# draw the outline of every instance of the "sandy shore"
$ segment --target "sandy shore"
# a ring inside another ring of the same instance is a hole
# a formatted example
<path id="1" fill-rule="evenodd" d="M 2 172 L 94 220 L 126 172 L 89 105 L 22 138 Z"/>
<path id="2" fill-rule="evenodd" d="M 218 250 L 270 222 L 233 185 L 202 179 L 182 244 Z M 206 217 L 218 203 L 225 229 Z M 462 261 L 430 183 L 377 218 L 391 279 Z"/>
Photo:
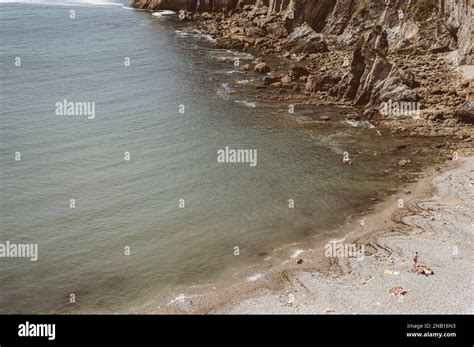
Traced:
<path id="1" fill-rule="evenodd" d="M 405 191 L 378 206 L 376 211 L 365 217 L 363 228 L 346 234 L 344 242 L 365 244 L 365 256 L 361 259 L 342 257 L 329 258 L 328 268 L 308 269 L 289 268 L 283 271 L 284 280 L 269 279 L 264 285 L 232 299 L 222 306 L 209 311 L 207 313 L 258 314 L 349 314 L 362 313 L 371 314 L 408 313 L 427 314 L 474 313 L 474 156 L 450 162 L 446 171 L 426 178 L 410 187 L 410 192 Z M 414 253 L 418 251 L 418 263 L 428 266 L 434 273 L 431 277 L 412 272 Z M 299 257 L 305 265 L 321 259 L 321 254 L 312 249 L 303 251 Z M 403 295 L 390 295 L 389 290 L 398 284 L 408 291 Z M 405 201 L 402 209 L 398 203 L 401 197 Z"/>
<path id="2" fill-rule="evenodd" d="M 351 216 L 345 225 L 339 229 L 312 236 L 306 240 L 279 248 L 262 264 L 258 264 L 242 273 L 236 273 L 233 280 L 202 289 L 185 288 L 175 299 L 164 293 L 142 305 L 133 309 L 131 313 L 204 314 L 392 314 L 400 313 L 413 314 L 473 314 L 474 310 L 474 158 L 469 150 L 468 155 L 448 162 L 442 167 L 425 172 L 426 176 L 410 186 L 377 205 L 366 214 Z M 364 246 L 363 258 L 350 255 L 327 256 L 325 247 L 332 241 L 338 240 L 337 244 Z M 429 276 L 413 273 L 415 251 L 418 252 L 418 265 L 426 266 L 435 273 Z M 396 286 L 400 286 L 407 292 L 403 295 L 395 295 L 388 292 Z"/>

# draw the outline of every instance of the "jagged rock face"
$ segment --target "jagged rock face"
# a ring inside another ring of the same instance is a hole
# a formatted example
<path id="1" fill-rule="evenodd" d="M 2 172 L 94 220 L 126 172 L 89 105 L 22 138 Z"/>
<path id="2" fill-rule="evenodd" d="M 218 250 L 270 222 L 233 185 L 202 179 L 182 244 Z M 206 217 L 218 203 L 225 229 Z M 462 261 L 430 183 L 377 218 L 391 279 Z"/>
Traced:
<path id="1" fill-rule="evenodd" d="M 387 60 L 386 56 L 388 52 L 387 32 L 379 26 L 375 26 L 371 33 L 369 34 L 362 47 L 361 52 L 364 60 L 365 70 L 360 81 L 360 86 L 354 101 L 355 104 L 360 105 L 367 104 L 371 98 L 371 93 L 375 84 L 386 79 L 389 75 L 392 69 L 392 64 Z"/>
<path id="2" fill-rule="evenodd" d="M 389 45 L 387 39 L 387 32 L 380 26 L 375 26 L 365 39 L 361 38 L 355 47 L 352 56 L 352 61 L 350 70 L 335 87 L 331 90 L 331 94 L 335 95 L 341 98 L 352 100 L 355 105 L 368 105 L 377 106 L 382 102 L 387 100 L 400 101 L 416 101 L 417 97 L 416 90 L 417 84 L 412 73 L 403 70 L 398 68 L 388 61 L 387 56 L 389 49 Z"/>
<path id="3" fill-rule="evenodd" d="M 356 0 L 338 0 L 332 12 L 328 17 L 326 26 L 325 31 L 330 34 L 337 35 L 341 35 L 344 31 L 352 17 L 354 12 L 353 12 L 356 4 Z"/>
<path id="4" fill-rule="evenodd" d="M 296 26 L 302 23 L 307 23 L 317 32 L 321 32 L 326 25 L 326 21 L 330 14 L 332 13 L 337 1 L 331 0 L 303 0 L 299 1 L 293 1 L 294 13 L 294 19 L 291 25 Z"/>
<path id="5" fill-rule="evenodd" d="M 429 52 L 445 52 L 458 49 L 453 61 L 458 65 L 465 64 L 471 64 L 473 60 L 471 33 L 474 28 L 471 22 L 473 9 L 468 0 L 434 0 L 430 1 L 412 0 L 393 0 L 387 1 L 349 0 L 133 0 L 132 7 L 156 10 L 220 11 L 255 4 L 265 5 L 264 11 L 268 17 L 283 13 L 286 28 L 290 34 L 295 29 L 306 23 L 317 33 L 336 35 L 335 43 L 340 48 L 355 44 L 360 37 L 368 33 L 373 26 L 382 25 L 387 32 L 387 38 L 391 52 L 404 52 L 411 55 Z M 283 37 L 287 34 L 281 31 L 277 32 L 275 26 L 276 37 Z M 425 17 L 420 19 L 420 12 Z M 269 24 L 263 21 L 259 23 Z"/>
<path id="6" fill-rule="evenodd" d="M 474 33 L 474 24 L 473 19 L 474 6 L 467 4 L 473 1 L 457 0 L 444 0 L 443 12 L 442 15 L 446 18 L 446 26 L 456 39 L 459 50 L 455 58 L 455 62 L 458 65 L 470 65 L 474 64 L 474 54 L 472 50 L 472 37 Z"/>
<path id="7" fill-rule="evenodd" d="M 294 29 L 294 31 L 288 36 L 288 40 L 285 46 L 286 50 L 296 53 L 318 53 L 327 52 L 328 50 L 326 43 L 323 40 L 320 34 L 318 34 L 306 23 Z"/>
<path id="8" fill-rule="evenodd" d="M 182 10 L 191 11 L 218 11 L 226 9 L 235 9 L 239 3 L 239 5 L 251 4 L 255 3 L 255 0 L 247 0 L 243 1 L 235 0 L 134 0 L 131 6 L 135 8 L 155 10 L 167 10 L 178 11 Z"/>
<path id="9" fill-rule="evenodd" d="M 357 43 L 352 53 L 352 62 L 350 68 L 350 70 L 334 88 L 332 91 L 332 94 L 340 98 L 345 99 L 354 99 L 356 94 L 359 87 L 361 78 L 365 71 L 366 67 L 362 53 L 362 47 L 365 41 L 361 38 Z"/>

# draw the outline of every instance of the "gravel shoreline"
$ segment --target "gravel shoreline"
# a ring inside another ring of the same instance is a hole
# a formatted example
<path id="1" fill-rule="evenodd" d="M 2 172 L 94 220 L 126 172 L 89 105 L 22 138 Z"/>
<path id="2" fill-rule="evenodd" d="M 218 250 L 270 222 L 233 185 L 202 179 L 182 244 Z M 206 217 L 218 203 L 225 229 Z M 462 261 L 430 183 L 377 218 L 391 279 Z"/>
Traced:
<path id="1" fill-rule="evenodd" d="M 212 313 L 239 314 L 406 314 L 474 314 L 474 272 L 472 266 L 474 262 L 474 157 L 459 158 L 459 163 L 450 162 L 448 171 L 425 179 L 414 185 L 409 199 L 405 199 L 405 207 L 401 209 L 396 206 L 397 196 L 382 204 L 381 210 L 366 217 L 363 236 L 354 231 L 346 236 L 346 242 L 364 243 L 372 255 L 366 255 L 362 261 L 352 258 L 333 258 L 334 262 L 327 271 L 287 271 L 285 283 L 277 288 L 267 285 L 231 301 L 225 305 L 212 311 Z M 424 264 L 434 271 L 434 275 L 426 276 L 412 272 L 414 252 L 418 252 L 419 264 Z M 408 291 L 403 295 L 390 295 L 389 290 L 398 284 Z M 304 252 L 301 257 L 304 262 L 312 261 L 304 256 L 310 253 Z"/>

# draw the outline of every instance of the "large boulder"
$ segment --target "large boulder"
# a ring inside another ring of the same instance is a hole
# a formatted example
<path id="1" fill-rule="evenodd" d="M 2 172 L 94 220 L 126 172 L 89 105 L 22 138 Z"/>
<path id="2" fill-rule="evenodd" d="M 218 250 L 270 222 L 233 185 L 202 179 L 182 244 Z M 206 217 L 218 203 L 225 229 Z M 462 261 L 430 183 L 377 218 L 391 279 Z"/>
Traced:
<path id="1" fill-rule="evenodd" d="M 374 84 L 371 94 L 370 103 L 373 105 L 389 100 L 399 102 L 415 102 L 419 100 L 416 88 L 418 85 L 412 73 L 403 69 L 392 67 L 392 68 L 387 78 L 381 80 Z"/>
<path id="2" fill-rule="evenodd" d="M 393 67 L 386 57 L 377 56 L 372 65 L 367 67 L 362 77 L 360 86 L 354 100 L 354 105 L 365 105 L 373 99 L 372 94 L 376 85 L 383 86 L 383 83 L 391 73 Z"/>
<path id="3" fill-rule="evenodd" d="M 474 100 L 469 100 L 459 107 L 455 113 L 455 116 L 461 121 L 465 123 L 467 123 L 474 124 Z"/>
<path id="4" fill-rule="evenodd" d="M 278 39 L 284 38 L 288 36 L 288 32 L 281 22 L 275 22 L 267 25 L 266 28 L 267 31 L 273 38 Z"/>
<path id="5" fill-rule="evenodd" d="M 254 26 L 251 26 L 245 29 L 245 30 L 247 34 L 253 37 L 262 37 L 266 35 L 268 33 L 262 28 Z"/>
<path id="6" fill-rule="evenodd" d="M 306 23 L 298 27 L 287 37 L 287 41 L 284 47 L 285 50 L 295 53 L 321 53 L 328 52 L 328 48 L 326 43 L 324 41 L 322 35 L 317 33 Z"/>
<path id="7" fill-rule="evenodd" d="M 262 74 L 267 73 L 271 71 L 270 67 L 264 62 L 261 62 L 256 65 L 254 69 L 255 71 Z"/>
<path id="8" fill-rule="evenodd" d="M 292 79 L 293 80 L 295 80 L 303 76 L 307 76 L 309 73 L 307 69 L 303 67 L 293 65 L 289 67 L 288 74 Z"/>
<path id="9" fill-rule="evenodd" d="M 324 91 L 328 91 L 332 88 L 339 82 L 341 78 L 335 74 L 328 73 L 321 75 L 310 75 L 307 80 L 306 84 L 305 89 L 310 92 Z"/>
<path id="10" fill-rule="evenodd" d="M 245 43 L 239 40 L 234 39 L 230 37 L 217 37 L 216 47 L 222 49 L 229 49 L 240 50 L 244 48 L 245 47 Z"/>

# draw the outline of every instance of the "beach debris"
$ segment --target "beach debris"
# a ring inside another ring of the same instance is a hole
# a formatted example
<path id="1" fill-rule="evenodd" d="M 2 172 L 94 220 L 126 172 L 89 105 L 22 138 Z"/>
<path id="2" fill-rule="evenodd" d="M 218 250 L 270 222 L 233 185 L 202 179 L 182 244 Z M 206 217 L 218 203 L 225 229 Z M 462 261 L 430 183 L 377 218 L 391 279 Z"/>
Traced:
<path id="1" fill-rule="evenodd" d="M 386 269 L 384 272 L 384 274 L 393 275 L 397 276 L 398 275 L 401 273 L 398 271 L 393 271 Z"/>
<path id="2" fill-rule="evenodd" d="M 299 258 L 301 259 L 298 259 L 297 264 L 302 264 L 303 263 L 303 259 Z"/>
<path id="3" fill-rule="evenodd" d="M 418 265 L 418 266 L 413 268 L 412 271 L 414 273 L 423 275 L 428 276 L 433 275 L 434 273 L 434 271 L 427 267 L 422 265 Z"/>
<path id="4" fill-rule="evenodd" d="M 412 270 L 412 272 L 416 274 L 421 275 L 429 276 L 434 274 L 434 271 L 432 270 L 428 267 L 424 265 L 419 265 L 418 262 L 418 252 L 415 252 L 415 255 L 413 260 L 414 262 Z"/>
<path id="5" fill-rule="evenodd" d="M 393 295 L 398 296 L 405 295 L 407 292 L 406 288 L 405 290 L 401 285 L 397 285 L 395 286 L 389 290 L 389 293 Z"/>
<path id="6" fill-rule="evenodd" d="M 323 313 L 334 313 L 335 311 L 335 309 L 331 308 L 326 308 Z"/>

